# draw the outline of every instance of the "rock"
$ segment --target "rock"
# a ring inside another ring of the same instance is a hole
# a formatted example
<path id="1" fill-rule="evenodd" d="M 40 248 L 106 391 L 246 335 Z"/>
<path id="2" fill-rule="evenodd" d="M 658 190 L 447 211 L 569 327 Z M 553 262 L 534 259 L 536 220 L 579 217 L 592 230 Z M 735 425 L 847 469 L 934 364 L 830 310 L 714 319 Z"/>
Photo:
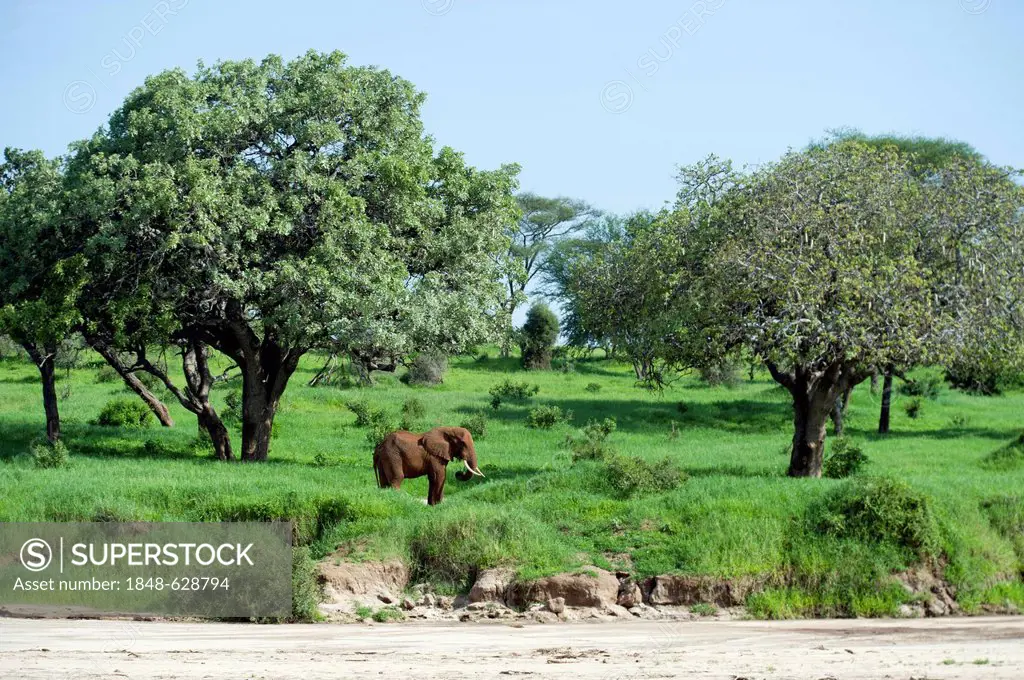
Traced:
<path id="1" fill-rule="evenodd" d="M 429 593 L 425 593 L 417 602 L 418 606 L 431 607 L 436 607 L 437 601 L 433 594 Z"/>
<path id="2" fill-rule="evenodd" d="M 424 596 L 427 588 L 427 584 L 420 583 L 416 585 L 411 588 L 411 592 L 418 598 Z"/>
<path id="3" fill-rule="evenodd" d="M 940 598 L 934 597 L 926 604 L 926 616 L 935 617 L 943 616 L 949 613 L 949 608 L 945 602 Z"/>
<path id="4" fill-rule="evenodd" d="M 327 558 L 318 564 L 319 579 L 323 584 L 326 603 L 334 603 L 369 598 L 375 598 L 389 604 L 395 601 L 395 593 L 400 593 L 406 588 L 409 578 L 409 570 L 399 561 L 354 563 L 348 562 L 337 562 L 332 558 Z"/>
<path id="5" fill-rule="evenodd" d="M 548 611 L 538 611 L 532 613 L 532 618 L 539 623 L 557 623 L 559 619 L 558 615 Z"/>
<path id="6" fill-rule="evenodd" d="M 561 597 L 567 607 L 590 607 L 603 608 L 610 604 L 616 603 L 619 589 L 618 579 L 611 573 L 594 567 L 586 567 L 581 573 L 557 575 L 522 584 L 515 584 L 510 588 L 507 596 L 509 603 L 517 607 L 524 607 L 533 602 L 546 602 Z"/>
<path id="7" fill-rule="evenodd" d="M 468 599 L 470 603 L 481 602 L 505 602 L 507 591 L 514 580 L 515 574 L 514 570 L 497 568 L 486 570 L 480 573 L 469 593 Z"/>
<path id="8" fill-rule="evenodd" d="M 643 599 L 642 591 L 639 585 L 631 580 L 627 580 L 620 583 L 617 598 L 617 604 L 626 608 L 630 608 L 642 603 Z"/>
<path id="9" fill-rule="evenodd" d="M 899 616 L 902 618 L 921 618 L 924 614 L 923 608 L 919 605 L 902 604 L 899 608 Z"/>
<path id="10" fill-rule="evenodd" d="M 627 618 L 625 619 L 633 618 L 631 612 L 626 608 L 617 604 L 610 604 L 605 607 L 605 611 L 619 618 Z"/>
<path id="11" fill-rule="evenodd" d="M 452 610 L 455 598 L 450 596 L 443 596 L 439 598 L 437 603 L 440 608 L 446 610 Z"/>
<path id="12" fill-rule="evenodd" d="M 566 603 L 564 597 L 550 598 L 546 604 L 547 610 L 555 614 L 562 614 L 565 610 Z"/>
<path id="13" fill-rule="evenodd" d="M 402 609 L 407 611 L 411 610 L 415 608 L 415 602 L 411 599 L 407 597 L 403 599 L 401 605 Z"/>

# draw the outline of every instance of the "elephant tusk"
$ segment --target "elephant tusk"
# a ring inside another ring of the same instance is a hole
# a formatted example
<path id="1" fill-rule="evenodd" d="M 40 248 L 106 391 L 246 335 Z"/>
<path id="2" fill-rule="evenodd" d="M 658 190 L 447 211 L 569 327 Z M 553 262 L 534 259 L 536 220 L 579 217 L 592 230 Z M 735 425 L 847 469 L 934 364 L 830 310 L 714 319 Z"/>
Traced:
<path id="1" fill-rule="evenodd" d="M 485 475 L 477 469 L 472 468 L 468 463 L 469 462 L 464 460 L 464 465 L 469 472 L 474 475 L 482 477 L 485 477 Z"/>

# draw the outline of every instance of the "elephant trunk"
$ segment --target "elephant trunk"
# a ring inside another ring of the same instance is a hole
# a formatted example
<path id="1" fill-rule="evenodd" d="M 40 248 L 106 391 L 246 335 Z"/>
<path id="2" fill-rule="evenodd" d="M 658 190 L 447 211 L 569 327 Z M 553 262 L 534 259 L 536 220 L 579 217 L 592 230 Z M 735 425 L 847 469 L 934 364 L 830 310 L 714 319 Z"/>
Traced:
<path id="1" fill-rule="evenodd" d="M 457 478 L 464 482 L 474 476 L 484 477 L 485 475 L 479 470 L 475 450 L 470 446 L 465 452 L 463 460 L 466 470 L 457 474 Z"/>

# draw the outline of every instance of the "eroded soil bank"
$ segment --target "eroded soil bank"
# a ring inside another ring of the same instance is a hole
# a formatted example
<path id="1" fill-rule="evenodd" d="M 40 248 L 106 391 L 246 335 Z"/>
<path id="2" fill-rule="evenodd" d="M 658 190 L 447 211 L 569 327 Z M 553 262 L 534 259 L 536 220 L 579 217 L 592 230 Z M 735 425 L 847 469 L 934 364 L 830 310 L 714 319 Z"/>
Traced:
<path id="1" fill-rule="evenodd" d="M 584 620 L 685 620 L 700 619 L 733 620 L 747 618 L 746 604 L 748 596 L 775 584 L 759 578 L 725 579 L 692 576 L 666 575 L 637 580 L 623 572 L 612 573 L 593 566 L 528 582 L 518 581 L 512 569 L 490 569 L 478 574 L 468 594 L 457 596 L 435 595 L 426 584 L 413 584 L 409 569 L 399 561 L 355 563 L 329 558 L 319 564 L 318 571 L 325 598 L 320 609 L 328 620 L 339 622 L 374 620 L 381 622 L 402 620 L 423 621 L 480 621 L 485 620 L 553 622 Z M 908 619 L 954 615 L 961 611 L 949 584 L 930 572 L 919 570 L 896 575 L 892 578 L 905 589 L 909 603 L 899 607 L 899 617 Z M 1016 614 L 1013 608 L 985 613 Z"/>

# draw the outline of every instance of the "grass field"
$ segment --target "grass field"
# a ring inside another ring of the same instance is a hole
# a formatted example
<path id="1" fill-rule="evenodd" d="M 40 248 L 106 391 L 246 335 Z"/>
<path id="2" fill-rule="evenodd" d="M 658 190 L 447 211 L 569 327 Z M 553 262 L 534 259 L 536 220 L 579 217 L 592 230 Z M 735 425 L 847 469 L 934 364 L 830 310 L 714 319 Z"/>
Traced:
<path id="1" fill-rule="evenodd" d="M 889 576 L 919 563 L 943 574 L 968 612 L 987 604 L 1024 606 L 1024 467 L 1018 457 L 998 467 L 983 464 L 986 456 L 1010 444 L 1024 425 L 1024 393 L 979 398 L 944 389 L 911 420 L 901 407 L 907 396 L 894 399 L 892 433 L 883 439 L 874 434 L 879 402 L 865 383 L 854 392 L 847 420 L 848 436 L 861 445 L 871 461 L 852 481 L 785 478 L 792 417 L 787 393 L 765 377 L 713 389 L 689 377 L 660 394 L 635 388 L 630 368 L 607 361 L 578 361 L 573 372 L 524 373 L 492 352 L 490 359 L 457 358 L 439 388 L 411 388 L 384 374 L 373 388 L 306 387 L 322 358 L 307 356 L 285 395 L 267 465 L 221 465 L 191 445 L 196 436 L 195 418 L 168 400 L 177 423 L 173 429 L 122 430 L 89 424 L 108 400 L 126 395 L 119 382 L 98 382 L 99 363 L 64 372 L 58 387 L 70 464 L 60 469 L 37 469 L 25 453 L 43 428 L 38 376 L 31 364 L 8 359 L 0 365 L 0 521 L 293 519 L 298 523 L 297 538 L 319 556 L 339 549 L 351 559 L 402 558 L 413 566 L 415 575 L 449 591 L 466 590 L 476 569 L 505 564 L 527 578 L 593 565 L 625 570 L 639 576 L 675 573 L 761 580 L 765 586 L 746 603 L 754 616 L 891 615 L 914 597 Z M 397 423 L 403 404 L 414 397 L 426 407 L 418 428 L 460 424 L 481 410 L 488 415 L 486 436 L 477 440 L 480 467 L 488 477 L 464 483 L 449 478 L 442 506 L 425 507 L 426 479 L 408 480 L 400 493 L 376 490 L 366 429 L 357 427 L 345 402 L 359 398 L 391 411 Z M 620 453 L 656 463 L 668 458 L 685 474 L 676 488 L 627 495 L 610 480 L 608 462 L 574 459 L 564 440 L 589 420 L 611 418 L 618 424 L 606 442 Z M 538 384 L 541 391 L 528 402 L 490 408 L 489 388 L 507 378 Z M 525 425 L 529 409 L 552 404 L 574 412 L 574 423 L 536 430 Z M 219 389 L 214 398 L 220 408 L 229 389 Z M 908 486 L 890 486 L 879 477 L 904 481 Z"/>

